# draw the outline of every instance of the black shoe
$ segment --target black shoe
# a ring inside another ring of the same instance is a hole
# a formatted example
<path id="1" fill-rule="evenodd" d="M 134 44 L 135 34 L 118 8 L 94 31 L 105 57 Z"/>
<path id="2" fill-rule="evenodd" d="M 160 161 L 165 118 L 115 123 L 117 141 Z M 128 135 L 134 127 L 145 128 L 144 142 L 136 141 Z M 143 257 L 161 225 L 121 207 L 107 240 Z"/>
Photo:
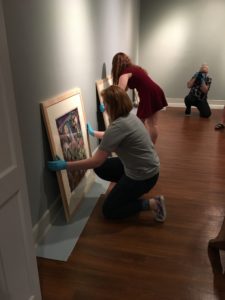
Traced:
<path id="1" fill-rule="evenodd" d="M 186 107 L 185 114 L 186 116 L 190 116 L 191 114 L 191 107 Z"/>

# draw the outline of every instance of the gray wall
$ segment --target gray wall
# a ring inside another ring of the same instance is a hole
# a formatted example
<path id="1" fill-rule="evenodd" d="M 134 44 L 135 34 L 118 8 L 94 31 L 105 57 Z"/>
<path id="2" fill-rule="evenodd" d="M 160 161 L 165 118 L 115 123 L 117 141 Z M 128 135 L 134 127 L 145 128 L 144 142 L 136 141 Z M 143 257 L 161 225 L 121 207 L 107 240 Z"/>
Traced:
<path id="1" fill-rule="evenodd" d="M 57 198 L 59 191 L 55 174 L 49 172 L 46 168 L 46 161 L 51 159 L 48 141 L 41 117 L 40 102 L 71 89 L 77 86 L 81 88 L 87 120 L 96 128 L 97 124 L 96 115 L 96 97 L 95 80 L 100 79 L 105 73 L 109 74 L 111 70 L 111 61 L 114 54 L 119 51 L 123 51 L 129 54 L 135 61 L 137 57 L 138 44 L 139 8 L 139 0 L 37 0 L 4 0 L 4 10 L 15 92 L 26 171 L 32 219 L 34 225 Z M 92 139 L 92 151 L 97 146 L 97 142 Z"/>
<path id="2" fill-rule="evenodd" d="M 161 85 L 164 90 L 167 97 L 172 98 L 183 98 L 188 91 L 186 84 L 194 72 L 198 70 L 200 65 L 206 61 L 209 65 L 209 74 L 211 74 L 213 81 L 209 94 L 209 99 L 214 100 L 214 99 L 221 100 L 225 99 L 224 81 L 225 75 L 225 41 L 224 37 L 225 25 L 225 0 L 193 0 L 189 1 L 181 0 L 160 0 L 156 1 L 140 0 L 140 9 L 139 62 L 149 73 L 152 78 Z"/>

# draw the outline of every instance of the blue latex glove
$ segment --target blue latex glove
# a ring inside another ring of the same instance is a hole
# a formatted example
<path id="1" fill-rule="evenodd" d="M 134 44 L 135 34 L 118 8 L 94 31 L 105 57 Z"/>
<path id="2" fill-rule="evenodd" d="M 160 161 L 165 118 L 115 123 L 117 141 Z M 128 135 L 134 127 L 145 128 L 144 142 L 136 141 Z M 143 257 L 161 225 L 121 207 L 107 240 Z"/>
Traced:
<path id="1" fill-rule="evenodd" d="M 103 113 L 105 111 L 105 107 L 103 103 L 102 102 L 99 106 L 100 111 Z"/>
<path id="2" fill-rule="evenodd" d="M 52 161 L 48 161 L 47 164 L 48 169 L 52 171 L 58 171 L 63 170 L 67 168 L 67 163 L 66 161 L 61 159 L 60 159 L 57 155 L 56 160 Z"/>
<path id="3" fill-rule="evenodd" d="M 89 135 L 93 136 L 94 137 L 95 136 L 94 131 L 94 130 L 90 124 L 91 123 L 87 123 L 87 128 Z"/>

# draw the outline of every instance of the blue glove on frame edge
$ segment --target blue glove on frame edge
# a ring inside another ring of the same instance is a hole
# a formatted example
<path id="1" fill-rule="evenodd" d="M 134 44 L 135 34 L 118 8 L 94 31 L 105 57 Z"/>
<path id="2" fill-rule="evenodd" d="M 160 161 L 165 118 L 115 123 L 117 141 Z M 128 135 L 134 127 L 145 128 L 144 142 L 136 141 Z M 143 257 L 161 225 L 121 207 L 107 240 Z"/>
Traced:
<path id="1" fill-rule="evenodd" d="M 51 161 L 48 161 L 47 164 L 48 169 L 52 171 L 58 171 L 65 170 L 67 167 L 67 163 L 66 161 L 61 159 L 57 154 L 55 160 Z"/>

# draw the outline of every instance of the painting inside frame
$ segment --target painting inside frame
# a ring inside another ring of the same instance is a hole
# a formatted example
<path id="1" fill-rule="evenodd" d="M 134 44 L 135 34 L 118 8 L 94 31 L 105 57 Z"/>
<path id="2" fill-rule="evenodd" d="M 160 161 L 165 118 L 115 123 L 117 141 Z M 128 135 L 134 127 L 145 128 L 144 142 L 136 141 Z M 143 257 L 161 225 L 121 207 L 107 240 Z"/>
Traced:
<path id="1" fill-rule="evenodd" d="M 41 102 L 41 107 L 49 141 L 53 159 L 58 156 L 66 161 L 79 160 L 89 158 L 91 154 L 89 142 L 89 137 L 87 133 L 85 113 L 82 100 L 81 91 L 78 87 L 72 90 L 56 97 Z M 92 170 L 64 170 L 56 172 L 64 208 L 66 220 L 69 221 L 74 214 L 76 209 L 90 188 L 95 178 Z"/>
<path id="2" fill-rule="evenodd" d="M 112 76 L 110 75 L 103 79 L 97 80 L 96 79 L 96 84 L 99 100 L 100 104 L 103 104 L 103 100 L 101 94 L 102 91 L 113 84 Z M 109 125 L 109 118 L 107 112 L 104 111 L 103 113 L 103 117 L 105 125 L 105 127 L 106 129 Z"/>

